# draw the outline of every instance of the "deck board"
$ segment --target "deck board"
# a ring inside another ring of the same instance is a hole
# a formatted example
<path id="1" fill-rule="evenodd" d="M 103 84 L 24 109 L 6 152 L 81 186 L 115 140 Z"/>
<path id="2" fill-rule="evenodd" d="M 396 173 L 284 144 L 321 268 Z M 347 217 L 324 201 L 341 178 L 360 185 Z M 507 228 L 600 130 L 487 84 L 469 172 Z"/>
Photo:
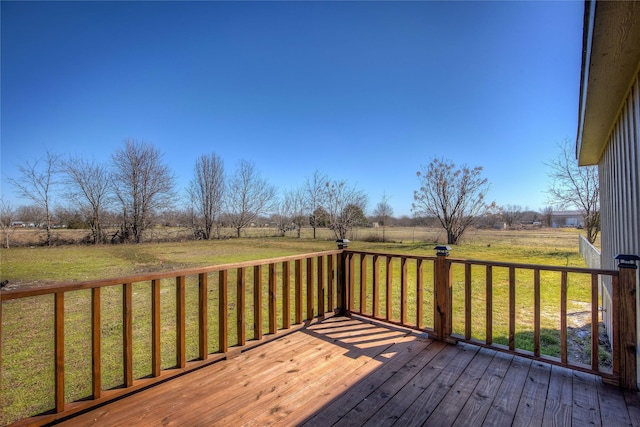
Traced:
<path id="1" fill-rule="evenodd" d="M 548 426 L 558 427 L 570 425 L 572 418 L 573 395 L 572 380 L 572 373 L 569 369 L 557 366 L 552 366 L 543 419 L 543 425 Z"/>
<path id="2" fill-rule="evenodd" d="M 572 421 L 573 425 L 592 425 L 597 424 L 601 421 L 599 406 L 597 385 L 594 377 L 580 372 L 573 372 L 573 413 Z"/>
<path id="3" fill-rule="evenodd" d="M 368 414 L 368 419 L 364 426 L 378 426 L 393 425 L 420 395 L 442 372 L 446 367 L 449 361 L 456 358 L 457 354 L 462 351 L 462 347 L 455 346 L 447 346 L 442 350 L 436 356 L 420 369 L 420 371 L 408 382 L 404 386 L 400 391 L 381 408 L 373 414 Z"/>
<path id="4" fill-rule="evenodd" d="M 514 419 L 516 410 L 528 375 L 531 364 L 530 360 L 517 357 L 512 360 L 507 372 L 495 397 L 492 405 L 484 421 L 484 424 L 498 426 L 511 425 Z"/>
<path id="5" fill-rule="evenodd" d="M 461 410 L 453 425 L 458 426 L 471 426 L 482 425 L 485 418 L 491 407 L 493 400 L 499 389 L 513 357 L 512 355 L 500 353 L 495 353 L 491 362 L 469 399 L 464 402 L 459 402 Z"/>
<path id="6" fill-rule="evenodd" d="M 411 405 L 398 419 L 399 425 L 414 426 L 420 426 L 431 414 L 460 377 L 464 370 L 474 358 L 479 349 L 476 347 L 465 346 L 464 350 L 458 353 L 455 358 L 448 363 L 446 368 L 441 372 L 436 381 L 431 382 Z"/>
<path id="7" fill-rule="evenodd" d="M 494 357 L 495 351 L 484 348 L 482 348 L 469 364 L 454 386 L 448 392 L 444 398 L 433 412 L 429 418 L 429 425 L 440 426 L 449 426 L 454 424 L 461 410 L 459 404 L 468 400 L 482 378 Z"/>
<path id="8" fill-rule="evenodd" d="M 125 426 L 189 425 L 250 426 L 281 425 L 328 426 L 393 425 L 474 426 L 513 425 L 640 425 L 640 394 L 604 384 L 598 377 L 467 344 L 452 345 L 434 341 L 422 334 L 402 328 L 356 318 L 333 317 L 244 352 L 234 358 L 220 361 L 66 420 L 62 425 L 77 426 Z"/>
<path id="9" fill-rule="evenodd" d="M 597 383 L 598 391 L 599 405 L 602 419 L 605 419 L 613 425 L 630 425 L 631 423 L 628 410 L 625 403 L 623 394 L 620 389 L 609 384 Z"/>
<path id="10" fill-rule="evenodd" d="M 387 388 L 392 387 L 397 377 L 402 377 L 407 375 L 406 371 L 413 369 L 419 361 L 413 361 L 414 357 L 429 358 L 446 346 L 440 343 L 433 343 L 429 340 L 408 340 L 403 347 L 396 345 L 397 354 L 392 355 L 385 369 L 379 369 L 369 375 L 350 388 L 344 388 L 339 396 L 334 399 L 311 417 L 307 417 L 305 425 L 332 425 L 337 422 L 348 413 L 350 409 L 355 407 L 363 401 L 368 400 L 380 387 Z M 394 387 L 401 387 L 405 384 L 401 382 Z"/>
<path id="11" fill-rule="evenodd" d="M 365 423 L 378 409 L 383 407 L 436 356 L 447 346 L 440 343 L 432 343 L 431 345 L 403 366 L 390 378 L 383 384 L 374 385 L 375 391 L 367 396 L 349 411 L 334 425 L 338 426 L 343 425 L 360 425 Z"/>
<path id="12" fill-rule="evenodd" d="M 514 419 L 514 425 L 541 426 L 544 415 L 544 410 L 546 398 L 548 391 L 551 366 L 547 364 L 538 362 L 532 362 L 518 406 Z"/>

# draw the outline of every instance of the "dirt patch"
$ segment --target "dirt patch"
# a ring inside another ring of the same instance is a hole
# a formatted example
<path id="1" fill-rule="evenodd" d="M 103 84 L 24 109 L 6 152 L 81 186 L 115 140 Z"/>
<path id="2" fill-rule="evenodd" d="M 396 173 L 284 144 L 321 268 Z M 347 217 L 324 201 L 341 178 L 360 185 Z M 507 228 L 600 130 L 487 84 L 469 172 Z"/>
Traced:
<path id="1" fill-rule="evenodd" d="M 591 311 L 580 311 L 582 312 L 571 313 L 568 315 L 567 336 L 568 358 L 570 363 L 591 366 L 591 335 L 592 331 L 591 322 Z M 611 344 L 603 322 L 598 322 L 598 332 L 599 352 L 598 356 L 600 368 L 608 368 L 612 367 Z"/>

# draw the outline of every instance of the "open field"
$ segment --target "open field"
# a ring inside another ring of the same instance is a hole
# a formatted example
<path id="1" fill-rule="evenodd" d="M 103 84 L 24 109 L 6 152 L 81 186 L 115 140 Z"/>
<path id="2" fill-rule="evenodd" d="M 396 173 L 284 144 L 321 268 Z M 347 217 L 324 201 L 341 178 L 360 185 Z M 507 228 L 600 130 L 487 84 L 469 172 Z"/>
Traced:
<path id="1" fill-rule="evenodd" d="M 311 252 L 336 248 L 333 233 L 325 228 L 317 230 L 317 240 L 312 240 L 312 229 L 303 229 L 302 238 L 298 240 L 291 231 L 286 237 L 274 237 L 276 229 L 254 228 L 247 231 L 251 238 L 191 241 L 109 245 L 67 245 L 51 247 L 23 246 L 0 250 L 0 279 L 9 281 L 9 288 L 59 282 L 80 281 L 129 275 L 150 272 L 165 271 Z M 461 258 L 569 266 L 585 266 L 578 250 L 578 230 L 568 229 L 509 230 L 469 230 L 461 244 L 452 248 L 451 257 Z M 389 227 L 384 231 L 387 243 L 364 241 L 382 239 L 382 229 L 363 228 L 355 230 L 349 238 L 353 240 L 349 248 L 357 250 L 382 251 L 401 254 L 434 255 L 433 244 L 443 242 L 444 232 L 440 229 L 417 227 L 413 228 Z M 38 241 L 43 231 L 26 229 L 17 231 L 13 238 L 22 242 Z M 86 234 L 85 230 L 55 230 L 56 234 L 67 240 Z M 155 231 L 163 235 L 184 232 L 174 229 Z M 230 235 L 234 230 L 224 230 L 223 235 Z"/>
<path id="2" fill-rule="evenodd" d="M 320 230 L 317 240 L 310 239 L 311 230 L 304 230 L 303 238 L 271 237 L 276 231 L 271 229 L 252 229 L 253 238 L 96 246 L 72 245 L 52 247 L 19 247 L 1 250 L 0 278 L 8 280 L 11 288 L 62 282 L 72 282 L 160 271 L 165 271 L 335 249 L 334 239 L 328 230 Z M 4 302 L 2 309 L 2 411 L 0 425 L 51 408 L 50 391 L 53 386 L 51 355 L 53 348 L 53 297 L 48 295 Z M 585 266 L 578 252 L 578 231 L 566 228 L 528 231 L 471 230 L 461 244 L 452 248 L 450 257 L 565 266 Z M 67 402 L 90 395 L 91 386 L 86 377 L 91 373 L 89 291 L 73 291 L 65 300 L 65 343 L 67 368 L 65 374 Z M 350 248 L 356 250 L 416 255 L 434 255 L 433 245 L 443 237 L 441 230 L 421 228 L 388 228 L 385 233 L 389 243 L 369 242 L 355 239 L 375 240 L 376 234 L 381 237 L 382 229 L 362 229 L 354 231 Z M 102 348 L 103 389 L 118 387 L 122 380 L 122 314 L 121 309 L 122 289 L 115 287 L 103 291 Z M 147 283 L 134 284 L 133 298 L 134 314 L 134 374 L 137 379 L 150 373 L 150 289 Z M 175 365 L 175 311 L 174 282 L 162 279 L 162 364 L 165 368 Z M 187 355 L 190 360 L 197 356 L 197 277 L 187 277 Z M 578 312 L 590 299 L 588 284 L 570 283 L 570 310 Z M 530 288 L 519 294 L 519 332 L 526 333 L 530 322 Z M 557 316 L 557 289 L 553 288 L 541 297 L 550 301 L 542 319 Z M 500 310 L 500 301 L 507 301 L 506 288 L 496 272 L 494 292 L 495 308 Z M 552 355 L 557 351 L 556 318 L 549 322 L 548 352 Z M 209 307 L 218 307 L 217 278 L 210 278 Z M 209 352 L 218 352 L 217 325 L 210 324 Z M 230 316 L 235 316 L 236 291 L 230 286 Z M 496 322 L 495 337 L 505 336 L 506 323 Z M 482 283 L 474 281 L 474 293 L 482 294 Z M 248 307 L 247 326 L 253 324 L 252 309 Z M 235 326 L 230 324 L 230 343 L 234 342 Z M 401 272 L 395 267 L 393 275 L 396 281 Z M 454 311 L 460 311 L 460 302 L 456 299 Z M 251 305 L 252 295 L 246 294 L 246 301 Z M 251 272 L 247 271 L 247 282 L 251 282 Z M 235 279 L 230 273 L 229 282 L 233 284 Z M 483 329 L 478 321 L 477 330 Z"/>

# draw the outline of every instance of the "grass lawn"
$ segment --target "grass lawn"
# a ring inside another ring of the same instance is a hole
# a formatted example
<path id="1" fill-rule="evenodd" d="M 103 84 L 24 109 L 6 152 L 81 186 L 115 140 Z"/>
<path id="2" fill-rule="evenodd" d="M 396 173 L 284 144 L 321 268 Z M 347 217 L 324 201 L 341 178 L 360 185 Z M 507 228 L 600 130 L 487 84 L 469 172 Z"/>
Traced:
<path id="1" fill-rule="evenodd" d="M 270 237 L 273 231 L 259 229 L 252 238 L 131 245 L 36 247 L 20 247 L 1 250 L 0 278 L 9 280 L 11 287 L 31 286 L 59 282 L 70 282 L 196 267 L 335 249 L 336 245 L 328 230 L 319 230 L 319 240 L 310 239 L 311 230 L 304 230 L 303 238 Z M 0 425 L 50 409 L 53 405 L 53 295 L 4 302 L 2 309 L 2 409 Z M 567 266 L 585 266 L 578 251 L 577 230 L 555 230 L 516 231 L 470 230 L 461 245 L 452 248 L 451 257 L 458 258 Z M 65 296 L 66 401 L 72 401 L 86 397 L 91 394 L 90 290 L 69 292 Z M 102 352 L 103 390 L 122 385 L 122 287 L 102 289 Z M 387 228 L 384 232 L 387 243 L 361 241 L 381 239 L 383 229 L 361 229 L 354 232 L 350 249 L 413 255 L 434 255 L 433 244 L 444 236 L 440 230 L 417 228 Z M 151 374 L 150 283 L 138 283 L 133 286 L 134 377 L 138 378 Z M 162 368 L 175 365 L 175 282 L 168 279 L 161 282 L 162 332 Z M 557 341 L 559 292 L 556 286 L 550 284 L 543 289 L 543 339 L 550 354 L 557 354 Z M 518 278 L 518 347 L 527 348 L 526 334 L 532 335 L 532 291 L 531 280 L 524 271 Z M 197 277 L 187 277 L 187 359 L 195 359 L 198 353 Z M 507 295 L 506 272 L 496 271 L 494 275 L 494 342 L 505 340 Z M 474 305 L 473 335 L 484 339 L 484 272 L 474 273 L 473 287 Z M 209 352 L 218 351 L 217 320 L 218 292 L 217 273 L 209 277 Z M 570 283 L 570 310 L 582 310 L 590 298 L 588 283 L 578 280 Z M 235 311 L 236 307 L 235 272 L 231 271 L 228 276 L 230 344 L 236 343 Z M 460 319 L 462 307 L 459 267 L 454 267 L 454 319 Z M 252 338 L 252 289 L 247 289 L 247 315 L 246 324 L 248 339 Z M 425 277 L 425 305 L 430 303 L 432 295 L 428 273 Z M 266 314 L 267 270 L 263 268 L 263 306 Z M 432 325 L 433 308 L 426 306 L 424 324 Z M 410 297 L 415 308 L 415 282 L 409 282 Z M 394 264 L 394 281 L 400 277 L 399 265 Z M 253 269 L 247 269 L 247 283 L 252 283 Z M 460 333 L 461 324 L 454 322 L 454 332 Z M 369 299 L 365 305 L 369 311 L 373 302 Z M 555 277 L 547 283 L 559 283 Z M 396 303 L 393 309 L 397 317 L 398 307 Z M 279 284 L 281 272 L 278 265 Z"/>
<path id="2" fill-rule="evenodd" d="M 465 242 L 452 248 L 450 258 L 482 260 L 558 266 L 585 267 L 585 262 L 577 250 L 577 230 L 563 229 L 559 230 L 525 231 L 477 231 L 466 235 Z M 541 353 L 548 356 L 560 357 L 560 273 L 542 271 L 541 276 Z M 516 274 L 516 347 L 528 351 L 534 351 L 533 323 L 534 277 L 533 270 L 517 269 Z M 494 343 L 508 345 L 509 280 L 509 269 L 505 267 L 494 267 L 492 302 L 493 331 L 492 338 Z M 568 277 L 567 309 L 569 314 L 568 325 L 576 331 L 590 321 L 591 298 L 590 275 L 570 273 Z M 486 340 L 486 293 L 485 266 L 473 266 L 471 285 L 471 330 L 473 339 Z M 464 265 L 455 262 L 452 267 L 453 289 L 453 334 L 465 336 Z M 402 241 L 402 244 L 390 244 L 385 247 L 374 244 L 357 243 L 352 249 L 393 252 L 409 255 L 434 255 L 433 244 Z M 433 281 L 433 263 L 425 263 L 423 269 L 424 281 L 421 324 L 429 328 L 434 328 Z M 408 261 L 408 322 L 417 325 L 416 274 L 416 262 Z M 372 289 L 371 284 L 373 257 L 368 255 L 365 260 L 367 270 L 366 301 L 362 312 L 369 314 L 373 311 Z M 393 304 L 391 318 L 397 321 L 400 317 L 400 290 L 397 284 L 393 289 Z M 387 266 L 381 261 L 378 274 L 381 278 L 380 297 L 382 301 L 386 300 L 384 281 Z M 361 308 L 360 281 L 357 273 L 355 279 L 354 303 L 357 310 Z M 397 259 L 393 265 L 394 282 L 399 282 L 400 272 L 400 263 Z M 575 355 L 574 362 L 589 359 L 589 354 Z M 386 309 L 383 304 L 380 309 L 380 317 L 386 317 Z M 360 257 L 355 258 L 356 271 L 360 271 Z"/>

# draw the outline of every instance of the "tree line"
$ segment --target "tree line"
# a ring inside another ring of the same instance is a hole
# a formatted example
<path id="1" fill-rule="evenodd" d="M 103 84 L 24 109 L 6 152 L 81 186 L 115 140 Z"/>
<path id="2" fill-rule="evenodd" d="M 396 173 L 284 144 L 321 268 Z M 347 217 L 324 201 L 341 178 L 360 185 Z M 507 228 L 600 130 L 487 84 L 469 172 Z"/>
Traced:
<path id="1" fill-rule="evenodd" d="M 226 173 L 224 162 L 216 153 L 202 154 L 195 161 L 193 175 L 185 192 L 181 195 L 176 189 L 176 177 L 163 159 L 162 153 L 150 143 L 129 139 L 116 149 L 108 162 L 99 162 L 76 156 L 65 157 L 49 151 L 35 160 L 18 165 L 19 177 L 9 180 L 18 194 L 33 203 L 32 212 L 42 215 L 38 225 L 46 230 L 46 245 L 52 244 L 52 235 L 54 206 L 64 205 L 66 210 L 72 212 L 77 221 L 90 229 L 92 243 L 117 242 L 142 242 L 145 231 L 156 224 L 161 213 L 173 211 L 179 201 L 187 201 L 181 220 L 193 229 L 195 238 L 210 239 L 217 236 L 222 225 L 234 228 L 238 236 L 262 216 L 273 214 L 281 233 L 308 225 L 314 228 L 327 227 L 334 231 L 336 238 L 345 238 L 348 230 L 367 221 L 365 215 L 368 199 L 364 192 L 342 180 L 333 180 L 318 170 L 300 188 L 285 191 L 280 196 L 275 187 L 263 178 L 253 162 L 242 159 L 231 173 Z M 11 225 L 18 212 L 3 202 L 1 223 L 6 227 Z M 115 221 L 117 232 L 108 237 L 105 229 L 113 227 Z"/>
<path id="2" fill-rule="evenodd" d="M 367 225 L 368 195 L 345 180 L 332 179 L 317 169 L 299 187 L 279 192 L 260 173 L 253 162 L 242 159 L 230 173 L 226 171 L 223 159 L 214 152 L 200 155 L 194 162 L 193 175 L 185 192 L 176 191 L 176 177 L 163 159 L 163 154 L 149 142 L 127 139 L 115 150 L 108 161 L 100 162 L 77 156 L 67 157 L 48 151 L 41 157 L 18 166 L 19 176 L 9 181 L 20 196 L 31 201 L 34 205 L 15 209 L 0 199 L 0 225 L 3 229 L 8 247 L 10 225 L 18 215 L 39 216 L 38 225 L 46 230 L 46 244 L 51 246 L 54 212 L 67 217 L 67 224 L 90 229 L 90 243 L 119 242 L 143 242 L 145 230 L 157 224 L 162 215 L 179 217 L 179 224 L 192 228 L 195 239 L 219 238 L 221 227 L 232 227 L 239 238 L 244 229 L 269 216 L 281 234 L 296 230 L 299 238 L 302 227 L 311 226 L 315 238 L 317 228 L 326 227 L 333 231 L 336 239 L 344 239 L 352 227 Z M 489 221 L 504 221 L 510 228 L 521 219 L 524 211 L 517 205 L 500 206 L 486 200 L 490 182 L 482 176 L 482 167 L 457 166 L 449 160 L 435 158 L 417 172 L 419 188 L 414 190 L 413 216 L 434 222 L 446 231 L 448 244 L 456 244 L 469 226 Z M 569 204 L 581 208 L 580 193 L 587 193 L 591 201 L 586 213 L 589 240 L 594 241 L 600 225 L 592 220 L 599 212 L 599 205 L 593 201 L 593 170 L 584 171 L 571 164 L 566 143 L 562 154 L 548 165 L 552 171 L 553 184 L 548 192 L 558 206 Z M 373 210 L 373 216 L 384 230 L 394 212 L 385 193 Z M 581 174 L 587 177 L 588 189 L 575 188 Z M 541 215 L 541 220 L 550 224 L 550 206 Z M 176 209 L 179 200 L 187 208 Z M 573 190 L 565 181 L 574 184 Z"/>

